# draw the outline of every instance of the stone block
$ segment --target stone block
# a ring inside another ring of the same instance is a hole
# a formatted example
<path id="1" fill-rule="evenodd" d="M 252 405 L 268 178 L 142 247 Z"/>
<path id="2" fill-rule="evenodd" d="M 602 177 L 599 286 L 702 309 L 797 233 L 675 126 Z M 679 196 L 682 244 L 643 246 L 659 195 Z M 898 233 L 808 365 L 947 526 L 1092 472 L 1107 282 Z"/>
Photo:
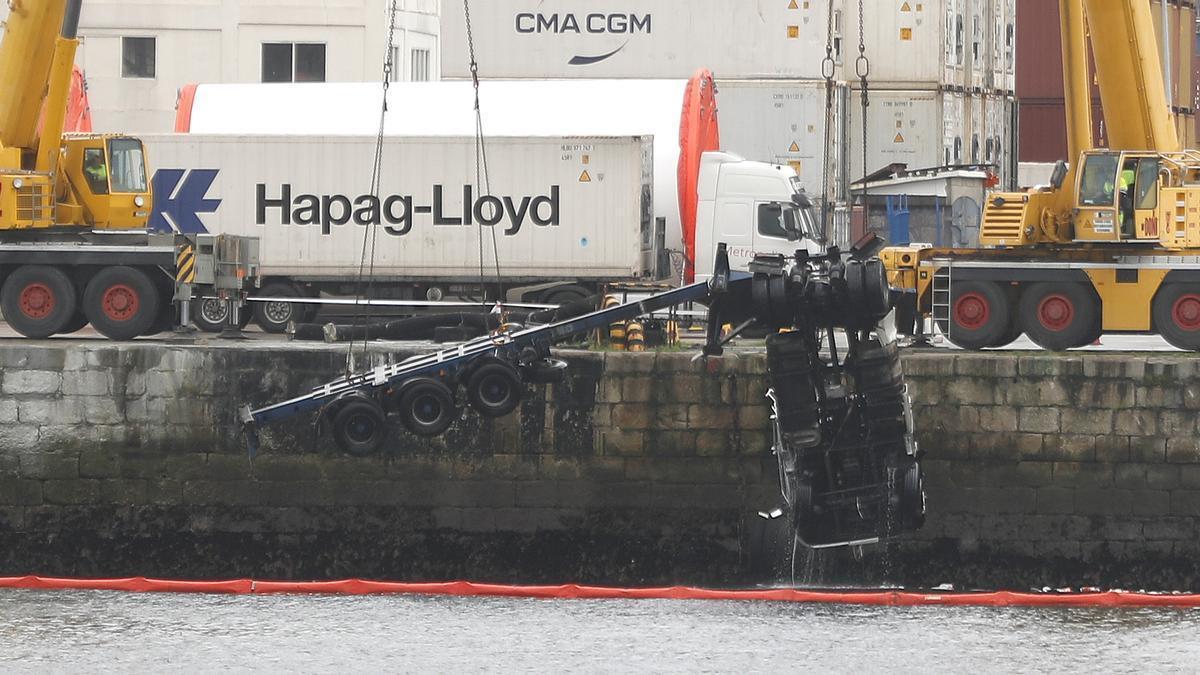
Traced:
<path id="1" fill-rule="evenodd" d="M 1135 409 L 1119 410 L 1115 413 L 1114 423 L 1114 429 L 1117 434 L 1129 436 L 1155 436 L 1158 432 L 1158 413 L 1154 411 Z"/>
<path id="2" fill-rule="evenodd" d="M 147 502 L 148 486 L 148 481 L 141 479 L 110 479 L 99 481 L 97 499 L 99 503 L 110 505 L 132 506 L 143 505 Z"/>
<path id="3" fill-rule="evenodd" d="M 1136 405 L 1140 408 L 1155 408 L 1178 409 L 1183 407 L 1183 394 L 1178 385 L 1153 385 L 1149 386 L 1140 386 L 1136 388 Z"/>
<path id="4" fill-rule="evenodd" d="M 1170 501 L 1170 492 L 1165 490 L 1134 490 L 1133 495 L 1133 511 L 1135 515 L 1142 516 L 1159 517 L 1171 514 Z"/>
<path id="5" fill-rule="evenodd" d="M 112 425 L 123 423 L 124 419 L 123 409 L 114 398 L 104 396 L 86 396 L 78 399 L 82 405 L 84 420 L 89 424 Z"/>
<path id="6" fill-rule="evenodd" d="M 23 450 L 37 447 L 39 435 L 37 426 L 31 425 L 0 425 L 0 451 L 10 451 Z"/>
<path id="7" fill-rule="evenodd" d="M 1119 488 L 1136 489 L 1143 489 L 1147 487 L 1146 469 L 1147 465 L 1135 463 L 1122 463 L 1115 466 L 1114 485 Z"/>
<path id="8" fill-rule="evenodd" d="M 56 371 L 60 372 L 64 369 L 66 361 L 66 350 L 54 345 L 38 344 L 27 341 L 21 345 L 0 351 L 0 365 L 7 374 L 19 370 L 42 371 Z"/>
<path id="9" fill-rule="evenodd" d="M 1114 484 L 1115 468 L 1112 464 L 1089 462 L 1054 462 L 1053 469 L 1053 480 L 1055 485 L 1072 486 L 1079 488 L 1090 487 L 1110 487 Z"/>
<path id="10" fill-rule="evenodd" d="M 517 486 L 515 496 L 516 507 L 536 508 L 543 507 L 557 507 L 561 504 L 558 499 L 559 493 L 559 483 L 555 481 L 540 481 L 524 482 Z"/>
<path id="11" fill-rule="evenodd" d="M 1068 433 L 1055 435 L 1045 435 L 1042 451 L 1042 456 L 1048 460 L 1079 462 L 1090 462 L 1095 460 L 1097 436 Z"/>
<path id="12" fill-rule="evenodd" d="M 253 481 L 247 480 L 199 480 L 185 482 L 182 491 L 183 504 L 192 505 L 235 506 L 249 506 L 261 504 L 261 494 L 257 484 Z"/>
<path id="13" fill-rule="evenodd" d="M 1043 353 L 1036 353 L 1032 355 L 1018 357 L 1018 373 L 1023 377 L 1038 377 L 1057 378 L 1078 376 L 1083 374 L 1084 358 L 1079 356 Z"/>
<path id="14" fill-rule="evenodd" d="M 146 502 L 153 505 L 178 505 L 183 503 L 182 482 L 174 480 L 157 479 L 146 481 Z"/>
<path id="15" fill-rule="evenodd" d="M 696 433 L 696 439 L 695 454 L 702 457 L 724 457 L 736 454 L 735 432 L 716 430 L 701 430 Z"/>
<path id="16" fill-rule="evenodd" d="M 688 410 L 688 425 L 694 429 L 714 429 L 726 431 L 734 429 L 735 425 L 735 409 L 729 406 L 692 404 Z"/>
<path id="17" fill-rule="evenodd" d="M 73 479 L 79 477 L 79 459 L 77 455 L 69 453 L 53 453 L 31 451 L 18 454 L 20 467 L 19 472 L 20 477 L 31 479 Z"/>
<path id="18" fill-rule="evenodd" d="M 1167 439 L 1166 452 L 1167 462 L 1178 464 L 1200 464 L 1200 439 L 1195 436 L 1189 437 L 1172 437 Z"/>
<path id="19" fill-rule="evenodd" d="M 1173 515 L 1195 518 L 1200 517 L 1200 490 L 1173 490 L 1170 497 L 1171 511 Z"/>
<path id="20" fill-rule="evenodd" d="M 1160 413 L 1159 420 L 1159 426 L 1160 434 L 1169 437 L 1190 437 L 1197 433 L 1197 415 L 1189 411 L 1165 410 Z"/>
<path id="21" fill-rule="evenodd" d="M 1144 373 L 1144 365 L 1139 363 L 1130 368 L 1130 360 L 1123 356 L 1104 354 L 1087 354 L 1083 359 L 1082 365 L 1083 369 L 1082 374 L 1088 378 L 1097 378 L 1118 379 L 1132 377 L 1141 377 L 1140 371 Z"/>
<path id="22" fill-rule="evenodd" d="M 285 482 L 318 481 L 324 478 L 320 457 L 313 455 L 262 455 L 255 458 L 253 462 L 253 474 L 256 480 Z M 220 456 L 213 456 L 210 460 Z M 222 459 L 215 459 L 219 463 Z"/>
<path id="23" fill-rule="evenodd" d="M 955 371 L 955 363 L 959 355 L 952 353 L 912 353 L 904 352 L 902 356 L 902 364 L 905 375 L 913 377 L 927 376 L 936 377 L 953 375 Z"/>
<path id="24" fill-rule="evenodd" d="M 630 353 L 626 352 L 609 352 L 604 355 L 604 373 L 633 374 L 646 374 L 657 371 L 673 372 L 684 369 L 686 365 L 686 359 L 680 359 L 674 354 L 660 354 L 653 352 Z"/>
<path id="25" fill-rule="evenodd" d="M 210 454 L 206 457 L 204 465 L 204 478 L 213 481 L 243 482 L 254 478 L 256 461 L 251 461 L 248 456 Z"/>
<path id="26" fill-rule="evenodd" d="M 1075 405 L 1082 408 L 1105 409 L 1127 409 L 1134 406 L 1136 398 L 1134 385 L 1130 382 L 1121 380 L 1106 381 L 1102 380 L 1084 381 L 1080 386 L 1075 397 Z"/>
<path id="27" fill-rule="evenodd" d="M 1101 538 L 1107 541 L 1123 541 L 1127 542 L 1140 541 L 1144 539 L 1143 523 L 1142 519 L 1123 517 L 1109 517 L 1099 521 L 1097 532 Z"/>
<path id="28" fill-rule="evenodd" d="M 95 504 L 100 502 L 100 486 L 103 481 L 90 479 L 73 479 L 71 480 L 48 480 L 43 483 L 43 501 L 48 504 L 71 505 Z"/>
<path id="29" fill-rule="evenodd" d="M 966 353 L 958 356 L 954 362 L 954 374 L 962 376 L 986 377 L 998 379 L 1016 378 L 1018 374 L 1018 362 L 1015 356 L 1007 354 Z"/>
<path id="30" fill-rule="evenodd" d="M 741 455 L 751 457 L 770 455 L 773 441 L 772 436 L 764 432 L 742 431 L 737 434 L 738 447 L 738 451 Z"/>
<path id="31" fill-rule="evenodd" d="M 688 414 L 689 405 L 670 402 L 660 402 L 652 406 L 653 416 L 650 427 L 657 430 L 686 430 L 690 428 Z"/>
<path id="32" fill-rule="evenodd" d="M 654 427 L 656 419 L 656 410 L 652 406 L 644 404 L 620 404 L 613 406 L 612 415 L 612 425 L 616 428 L 624 431 L 649 429 Z"/>
<path id="33" fill-rule="evenodd" d="M 988 406 L 1002 402 L 994 381 L 986 378 L 959 378 L 946 384 L 946 395 L 947 401 L 963 405 L 983 405 Z"/>
<path id="34" fill-rule="evenodd" d="M 1009 461 L 981 460 L 968 463 L 957 462 L 949 465 L 950 477 L 954 485 L 966 487 L 1037 487 L 1050 485 L 1052 481 L 1052 464 L 1048 462 L 1028 461 Z"/>
<path id="35" fill-rule="evenodd" d="M 654 400 L 653 394 L 655 381 L 652 377 L 636 375 L 623 377 L 620 381 L 621 385 L 621 400 L 617 402 L 631 403 L 648 402 Z"/>
<path id="36" fill-rule="evenodd" d="M 1084 409 L 1072 407 L 1062 410 L 1061 419 L 1061 428 L 1064 433 L 1101 435 L 1113 433 L 1114 423 L 1114 411 L 1105 409 Z"/>
<path id="37" fill-rule="evenodd" d="M 690 456 L 696 454 L 696 433 L 691 431 L 673 431 L 655 431 L 647 432 L 644 442 L 644 451 L 647 456 Z"/>
<path id="38" fill-rule="evenodd" d="M 1128 462 L 1130 457 L 1130 436 L 1096 436 L 1095 449 L 1095 457 L 1097 462 Z"/>
<path id="39" fill-rule="evenodd" d="M 59 393 L 62 383 L 62 376 L 61 372 L 37 370 L 5 370 L 2 389 L 4 394 L 13 395 L 50 395 Z"/>
<path id="40" fill-rule="evenodd" d="M 86 371 L 70 372 L 64 373 L 62 383 L 62 393 L 67 396 L 104 396 L 109 394 L 109 375 L 106 371 L 94 370 L 84 370 Z"/>
<path id="41" fill-rule="evenodd" d="M 0 402 L 0 425 L 7 425 L 16 423 L 18 420 L 18 404 L 16 400 L 10 399 L 2 399 Z"/>
<path id="42" fill-rule="evenodd" d="M 1150 463 L 1166 463 L 1166 439 L 1157 437 L 1139 437 L 1135 436 L 1130 438 L 1130 455 L 1132 461 Z"/>
<path id="43" fill-rule="evenodd" d="M 645 454 L 644 441 L 645 433 L 640 431 L 616 430 L 618 431 L 601 431 L 601 442 L 599 446 L 601 454 L 617 456 L 637 456 Z"/>
<path id="44" fill-rule="evenodd" d="M 65 426 L 80 424 L 84 419 L 83 406 L 78 398 L 43 398 L 41 399 L 26 399 L 18 401 L 18 418 L 21 423 L 29 424 Z"/>
<path id="45" fill-rule="evenodd" d="M 750 430 L 770 430 L 770 423 L 771 409 L 766 403 L 755 404 L 743 405 L 736 408 L 736 427 L 739 429 Z"/>
<path id="46" fill-rule="evenodd" d="M 1146 487 L 1152 489 L 1173 489 L 1179 487 L 1189 488 L 1194 487 L 1183 482 L 1182 477 L 1190 469 L 1195 469 L 1200 473 L 1200 466 L 1195 467 L 1164 464 L 1147 464 L 1146 469 Z M 1200 489 L 1200 474 L 1195 479 L 1195 488 Z"/>
<path id="47" fill-rule="evenodd" d="M 1075 493 L 1075 513 L 1081 515 L 1128 515 L 1133 513 L 1133 491 L 1120 489 L 1087 487 L 1077 489 Z"/>
<path id="48" fill-rule="evenodd" d="M 38 480 L 3 478 L 0 482 L 0 504 L 14 506 L 30 506 L 43 504 L 43 482 Z"/>
<path id="49" fill-rule="evenodd" d="M 1035 511 L 1040 514 L 1069 514 L 1074 513 L 1074 496 L 1075 490 L 1071 488 L 1044 487 L 1037 490 Z"/>
<path id="50" fill-rule="evenodd" d="M 667 485 L 660 484 L 653 487 L 651 507 L 657 509 L 739 509 L 745 499 L 737 487 L 725 484 Z"/>
<path id="51" fill-rule="evenodd" d="M 18 477 L 19 469 L 19 455 L 12 453 L 0 452 L 0 478 L 14 478 Z"/>
<path id="52" fill-rule="evenodd" d="M 597 383 L 596 401 L 599 403 L 609 403 L 607 404 L 619 403 L 623 402 L 622 381 L 624 379 L 614 374 L 606 374 Z"/>
<path id="53" fill-rule="evenodd" d="M 1200 410 L 1200 384 L 1185 383 L 1181 383 L 1181 395 L 1183 407 L 1189 410 Z"/>
<path id="54" fill-rule="evenodd" d="M 1056 433 L 1060 431 L 1060 416 L 1058 408 L 1048 407 L 1019 408 L 1018 424 L 1016 430 L 1024 432 L 1043 433 Z"/>
<path id="55" fill-rule="evenodd" d="M 1018 415 L 1016 409 L 1005 406 L 985 406 L 978 409 L 980 428 L 985 431 L 998 432 L 1010 432 L 1018 430 Z"/>
<path id="56" fill-rule="evenodd" d="M 1011 514 L 1034 513 L 1037 502 L 1037 489 L 1029 488 L 982 487 L 978 488 L 962 488 L 949 493 L 946 508 L 952 512 L 960 512 L 980 514 Z"/>
<path id="57" fill-rule="evenodd" d="M 1147 519 L 1143 523 L 1143 533 L 1146 539 L 1155 540 L 1190 541 L 1197 539 L 1197 529 L 1195 520 L 1191 518 L 1170 516 Z"/>

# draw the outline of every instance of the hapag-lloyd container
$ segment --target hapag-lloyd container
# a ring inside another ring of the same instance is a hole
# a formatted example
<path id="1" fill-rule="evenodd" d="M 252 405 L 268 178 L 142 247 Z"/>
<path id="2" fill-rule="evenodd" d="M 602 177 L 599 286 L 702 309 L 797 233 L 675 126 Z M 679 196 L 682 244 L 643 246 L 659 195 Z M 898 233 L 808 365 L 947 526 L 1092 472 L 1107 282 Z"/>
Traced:
<path id="1" fill-rule="evenodd" d="M 822 77 L 832 1 L 835 78 L 842 81 L 855 80 L 860 32 L 857 0 L 593 0 L 493 0 L 472 4 L 472 25 L 483 78 L 681 78 L 704 66 L 725 80 L 784 79 L 814 79 Z M 872 80 L 897 89 L 1011 89 L 1012 60 L 994 65 L 996 35 L 1013 35 L 1015 0 L 864 0 L 863 32 Z M 443 78 L 469 78 L 463 5 L 444 2 L 442 20 Z"/>
<path id="2" fill-rule="evenodd" d="M 476 186 L 474 137 L 386 137 L 378 204 L 373 210 L 369 199 L 377 139 L 359 136 L 232 136 L 180 134 L 143 136 L 156 190 L 155 224 L 187 230 L 200 223 L 210 232 L 260 236 L 262 275 L 301 279 L 357 279 L 362 265 L 364 226 L 355 221 L 379 221 L 371 265 L 374 276 L 394 280 L 436 278 L 451 282 L 479 281 L 481 245 L 486 269 L 493 269 L 492 233 L 498 246 L 500 268 L 508 279 L 631 279 L 649 272 L 642 252 L 643 234 L 652 223 L 652 143 L 649 137 L 493 138 L 489 150 L 490 200 Z M 203 196 L 212 213 L 185 213 L 165 199 L 171 170 L 183 171 L 183 192 L 197 171 L 212 171 L 212 182 Z"/>

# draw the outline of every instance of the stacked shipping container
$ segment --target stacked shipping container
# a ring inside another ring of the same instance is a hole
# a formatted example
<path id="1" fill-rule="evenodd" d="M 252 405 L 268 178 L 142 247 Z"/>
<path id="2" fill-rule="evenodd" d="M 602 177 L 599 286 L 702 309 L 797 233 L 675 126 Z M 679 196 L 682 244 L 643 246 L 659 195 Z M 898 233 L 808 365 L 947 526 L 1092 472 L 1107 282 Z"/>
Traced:
<path id="1" fill-rule="evenodd" d="M 828 160 L 840 195 L 851 178 L 898 162 L 916 168 L 965 163 L 996 163 L 1006 181 L 1015 177 L 1014 91 L 1016 78 L 1016 0 L 871 0 L 864 5 L 863 38 L 870 67 L 866 130 L 867 166 L 862 166 L 863 118 L 856 66 L 859 40 L 859 3 L 855 0 L 671 0 L 637 3 L 608 0 L 499 0 L 473 5 L 472 22 L 481 75 L 490 78 L 685 78 L 702 66 L 717 74 L 723 148 L 749 158 L 793 164 L 812 193 L 820 193 L 825 164 Z M 462 9 L 447 2 L 443 8 L 443 78 L 469 78 Z M 826 89 L 822 68 L 828 42 L 833 49 L 835 89 L 830 120 L 838 142 L 826 148 Z"/>
<path id="2" fill-rule="evenodd" d="M 1016 91 L 1020 103 L 1019 124 L 1019 154 L 1021 162 L 1052 162 L 1067 158 L 1065 110 L 1058 3 L 1044 0 L 1018 0 L 1017 23 L 1021 39 L 1019 50 Z M 1197 62 L 1196 43 L 1196 6 L 1193 0 L 1167 0 L 1168 34 L 1171 41 L 1171 97 L 1181 139 L 1186 147 L 1196 147 L 1198 131 L 1195 110 L 1197 106 L 1196 75 L 1200 66 Z M 1105 144 L 1104 118 L 1098 90 L 1093 86 L 1093 105 L 1094 139 L 1100 146 Z M 1161 0 L 1149 0 L 1161 52 L 1163 33 Z"/>

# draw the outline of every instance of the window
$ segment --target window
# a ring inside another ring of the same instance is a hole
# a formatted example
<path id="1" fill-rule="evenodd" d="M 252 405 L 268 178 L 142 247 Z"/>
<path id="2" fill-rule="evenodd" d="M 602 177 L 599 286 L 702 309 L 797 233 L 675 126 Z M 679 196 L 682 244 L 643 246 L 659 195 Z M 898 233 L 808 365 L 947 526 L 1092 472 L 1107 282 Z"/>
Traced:
<path id="1" fill-rule="evenodd" d="M 147 183 L 142 145 L 139 140 L 128 138 L 117 138 L 109 141 L 109 152 L 111 159 L 111 181 L 112 191 L 116 193 L 147 193 Z"/>
<path id="2" fill-rule="evenodd" d="M 84 150 L 83 171 L 86 179 L 93 194 L 100 195 L 108 194 L 108 174 L 103 150 L 98 148 L 88 148 Z"/>
<path id="3" fill-rule="evenodd" d="M 1099 206 L 1110 207 L 1114 206 L 1116 198 L 1115 192 L 1118 156 L 1114 154 L 1087 155 L 1082 173 L 1079 202 L 1081 206 Z"/>
<path id="4" fill-rule="evenodd" d="M 413 49 L 411 52 L 411 81 L 429 81 L 430 77 L 430 51 L 427 49 Z"/>
<path id="5" fill-rule="evenodd" d="M 1158 183 L 1159 162 L 1158 158 L 1141 158 L 1138 162 L 1136 181 L 1136 208 L 1140 210 L 1153 209 L 1158 206 L 1158 193 L 1157 189 Z"/>
<path id="6" fill-rule="evenodd" d="M 964 41 L 965 41 L 963 16 L 960 14 L 955 16 L 955 64 L 962 67 L 964 60 Z"/>
<path id="7" fill-rule="evenodd" d="M 150 37 L 122 37 L 122 77 L 137 79 L 154 79 L 156 75 L 156 38 Z"/>
<path id="8" fill-rule="evenodd" d="M 267 83 L 290 82 L 324 82 L 326 78 L 326 45 L 322 43 L 264 43 L 262 51 L 262 82 Z"/>
<path id="9" fill-rule="evenodd" d="M 976 70 L 980 69 L 982 64 L 981 60 L 982 36 L 981 18 L 978 15 L 973 18 L 973 30 L 972 53 L 973 66 Z"/>
<path id="10" fill-rule="evenodd" d="M 778 203 L 765 203 L 758 206 L 758 233 L 764 236 L 782 239 L 788 239 L 788 233 L 797 231 L 794 209 L 784 208 Z"/>

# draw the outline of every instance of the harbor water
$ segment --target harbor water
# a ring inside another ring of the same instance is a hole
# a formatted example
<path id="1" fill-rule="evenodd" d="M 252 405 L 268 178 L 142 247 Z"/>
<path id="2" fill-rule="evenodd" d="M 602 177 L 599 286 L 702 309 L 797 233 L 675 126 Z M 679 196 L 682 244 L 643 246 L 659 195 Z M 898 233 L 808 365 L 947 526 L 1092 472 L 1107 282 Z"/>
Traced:
<path id="1" fill-rule="evenodd" d="M 375 672 L 625 672 L 632 671 L 671 672 L 1161 672 L 1194 670 L 1200 661 L 1200 611 L 1134 609 L 915 608 L 702 601 L 583 601 L 401 596 L 239 596 L 0 590 L 0 672 L 333 672 L 365 666 Z"/>

